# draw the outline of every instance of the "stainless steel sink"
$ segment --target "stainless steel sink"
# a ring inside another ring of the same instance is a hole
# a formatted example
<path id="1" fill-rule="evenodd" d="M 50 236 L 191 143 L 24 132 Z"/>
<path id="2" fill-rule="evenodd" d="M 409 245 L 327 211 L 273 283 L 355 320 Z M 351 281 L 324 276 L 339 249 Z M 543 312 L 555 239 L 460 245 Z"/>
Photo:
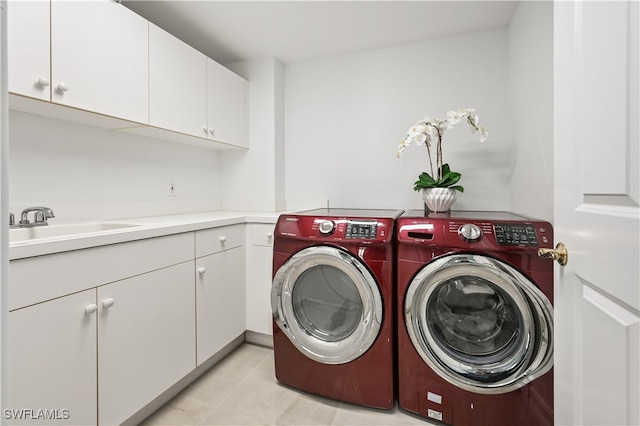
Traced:
<path id="1" fill-rule="evenodd" d="M 86 223 L 74 224 L 54 225 L 24 228 L 14 228 L 10 229 L 9 238 L 10 242 L 27 241 L 31 240 L 56 237 L 77 236 L 78 234 L 95 233 L 118 230 L 140 226 L 135 224 L 116 223 L 106 222 L 99 222 L 95 223 Z"/>

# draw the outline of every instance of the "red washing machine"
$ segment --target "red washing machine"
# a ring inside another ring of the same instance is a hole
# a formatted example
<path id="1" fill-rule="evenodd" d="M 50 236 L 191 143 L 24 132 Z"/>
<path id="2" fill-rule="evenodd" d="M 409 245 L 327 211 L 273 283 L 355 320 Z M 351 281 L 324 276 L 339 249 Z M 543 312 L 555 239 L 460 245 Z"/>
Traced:
<path id="1" fill-rule="evenodd" d="M 279 217 L 275 230 L 273 261 L 273 281 L 271 293 L 275 366 L 275 373 L 279 382 L 297 389 L 337 400 L 370 407 L 389 409 L 395 405 L 394 369 L 395 297 L 395 221 L 403 211 L 387 210 L 320 209 L 294 214 L 284 214 Z"/>
<path id="2" fill-rule="evenodd" d="M 538 248 L 551 248 L 553 233 L 551 224 L 503 212 L 458 212 L 425 214 L 420 209 L 403 214 L 397 222 L 398 320 L 398 394 L 400 407 L 424 417 L 455 426 L 553 425 L 553 263 L 538 256 Z"/>

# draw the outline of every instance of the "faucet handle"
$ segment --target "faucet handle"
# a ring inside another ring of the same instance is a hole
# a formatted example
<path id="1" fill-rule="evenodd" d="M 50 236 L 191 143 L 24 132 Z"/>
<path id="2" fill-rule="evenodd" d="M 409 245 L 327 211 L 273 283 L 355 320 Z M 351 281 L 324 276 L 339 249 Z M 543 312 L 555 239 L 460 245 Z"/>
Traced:
<path id="1" fill-rule="evenodd" d="M 28 212 L 34 212 L 34 222 L 39 225 L 47 225 L 47 219 L 56 217 L 55 216 L 51 208 L 45 207 L 30 207 L 22 211 L 21 216 L 20 225 L 25 226 L 33 226 L 28 219 Z"/>
<path id="2" fill-rule="evenodd" d="M 46 222 L 46 217 L 48 217 L 49 216 L 45 216 L 45 211 L 35 211 L 34 215 L 34 219 L 35 223 L 42 223 Z"/>
<path id="3" fill-rule="evenodd" d="M 15 215 L 13 213 L 9 212 L 9 225 L 11 226 L 15 225 Z"/>

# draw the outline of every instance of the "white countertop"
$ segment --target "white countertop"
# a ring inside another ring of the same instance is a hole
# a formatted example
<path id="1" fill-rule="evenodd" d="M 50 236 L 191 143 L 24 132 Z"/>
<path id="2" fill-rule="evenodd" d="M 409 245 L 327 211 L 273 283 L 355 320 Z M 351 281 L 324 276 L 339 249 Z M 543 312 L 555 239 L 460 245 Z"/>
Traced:
<path id="1" fill-rule="evenodd" d="M 280 213 L 276 212 L 215 211 L 211 212 L 125 219 L 102 221 L 98 221 L 101 223 L 137 225 L 119 229 L 34 239 L 10 242 L 9 247 L 9 259 L 11 260 L 82 249 L 174 234 L 228 225 L 243 223 L 258 223 L 275 224 Z M 51 227 L 56 226 L 52 222 Z"/>

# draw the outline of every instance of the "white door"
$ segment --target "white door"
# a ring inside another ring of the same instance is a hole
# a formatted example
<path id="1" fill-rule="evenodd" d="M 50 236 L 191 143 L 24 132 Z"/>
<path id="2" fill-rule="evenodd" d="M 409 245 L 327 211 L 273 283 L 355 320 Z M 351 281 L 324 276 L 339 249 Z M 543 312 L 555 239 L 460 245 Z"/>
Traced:
<path id="1" fill-rule="evenodd" d="M 142 123 L 148 123 L 148 21 L 117 2 L 109 1 L 53 1 L 51 5 L 51 97 L 53 102 Z"/>
<path id="2" fill-rule="evenodd" d="M 554 73 L 555 217 L 556 239 L 567 244 L 569 257 L 566 267 L 556 266 L 555 314 L 555 424 L 640 425 L 640 340 L 639 201 L 639 82 L 639 3 L 634 0 L 611 2 L 554 2 Z"/>
<path id="3" fill-rule="evenodd" d="M 206 56 L 192 47 L 160 28 L 150 23 L 149 32 L 149 124 L 158 127 L 190 135 L 206 138 L 208 134 L 206 111 L 207 106 L 206 77 Z"/>
<path id="4" fill-rule="evenodd" d="M 196 262 L 197 273 L 196 284 L 197 359 L 198 366 L 229 344 L 246 330 L 246 299 L 243 274 L 244 268 L 244 248 L 236 247 L 231 249 L 200 258 Z"/>
<path id="5" fill-rule="evenodd" d="M 99 287 L 97 293 L 98 311 L 98 425 L 118 425 L 122 423 L 181 379 L 195 368 L 195 315 L 194 262 L 190 261 Z"/>
<path id="6" fill-rule="evenodd" d="M 218 141 L 248 148 L 248 141 L 246 133 L 247 124 L 245 99 L 248 84 L 246 80 L 207 57 L 207 119 L 209 138 Z"/>
<path id="7" fill-rule="evenodd" d="M 15 93 L 47 101 L 51 99 L 50 90 L 50 2 L 38 1 L 13 1 L 8 4 L 7 36 L 8 46 L 8 63 L 9 91 Z"/>
<path id="8" fill-rule="evenodd" d="M 7 386 L 7 410 L 3 411 L 3 424 L 91 425 L 97 422 L 96 323 L 96 292 L 92 289 L 12 311 L 8 315 L 9 323 L 7 345 L 3 347 L 7 356 Z"/>

